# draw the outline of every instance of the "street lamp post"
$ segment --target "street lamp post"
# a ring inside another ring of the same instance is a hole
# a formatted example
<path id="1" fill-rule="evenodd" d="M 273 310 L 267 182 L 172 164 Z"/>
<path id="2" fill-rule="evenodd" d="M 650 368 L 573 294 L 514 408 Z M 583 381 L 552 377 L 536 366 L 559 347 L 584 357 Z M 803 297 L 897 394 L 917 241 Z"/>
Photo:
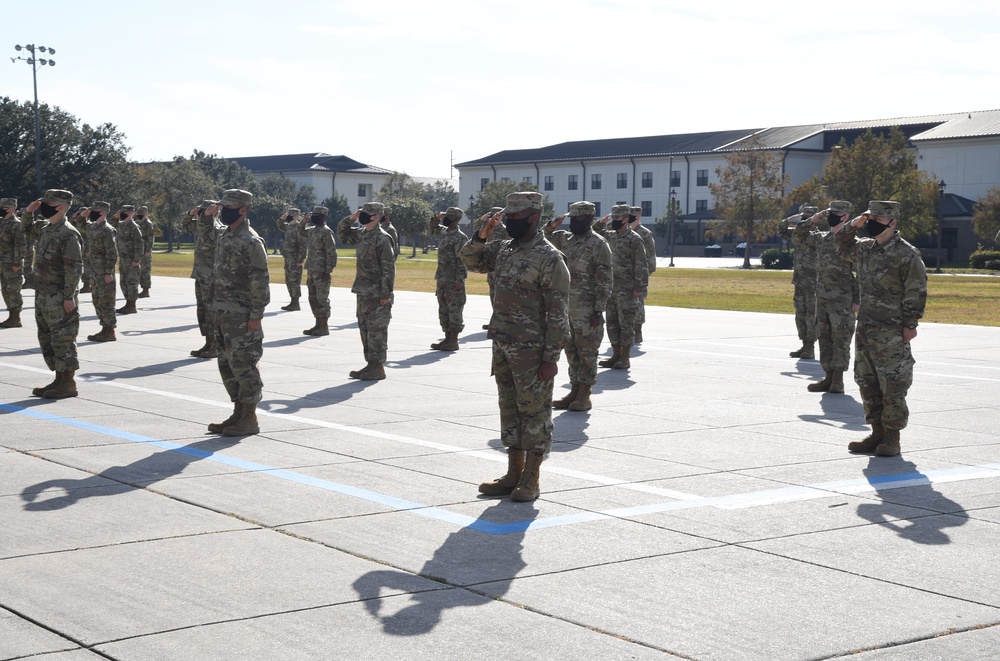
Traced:
<path id="1" fill-rule="evenodd" d="M 676 191 L 672 188 L 670 188 L 669 195 L 669 212 L 670 226 L 669 230 L 670 234 L 669 238 L 670 254 L 670 258 L 669 267 L 674 267 L 675 222 L 676 222 Z"/>
<path id="2" fill-rule="evenodd" d="M 51 59 L 38 59 L 35 52 L 55 54 L 55 49 L 42 46 L 36 46 L 32 43 L 24 46 L 15 45 L 15 51 L 27 50 L 31 57 L 11 57 L 12 63 L 21 60 L 32 66 L 34 95 L 34 119 L 35 141 L 36 183 L 39 196 L 43 191 L 41 169 L 41 147 L 37 84 L 37 70 L 39 65 L 55 66 L 55 61 Z"/>
<path id="3" fill-rule="evenodd" d="M 936 267 L 934 272 L 938 274 L 942 273 L 941 265 L 942 257 L 942 239 L 943 217 L 943 198 L 946 187 L 944 180 L 941 180 L 938 185 L 939 192 L 939 196 L 937 212 L 938 227 L 937 232 L 937 246 Z"/>

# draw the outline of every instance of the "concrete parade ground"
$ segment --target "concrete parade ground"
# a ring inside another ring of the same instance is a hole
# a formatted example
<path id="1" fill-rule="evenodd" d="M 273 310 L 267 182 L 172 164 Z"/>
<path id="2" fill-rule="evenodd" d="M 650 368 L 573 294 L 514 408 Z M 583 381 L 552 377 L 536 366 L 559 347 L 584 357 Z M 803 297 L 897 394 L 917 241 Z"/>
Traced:
<path id="1" fill-rule="evenodd" d="M 274 284 L 265 322 L 260 435 L 226 439 L 205 431 L 232 411 L 214 361 L 189 357 L 200 345 L 191 279 L 154 278 L 152 298 L 139 300 L 139 315 L 119 316 L 117 343 L 94 344 L 84 338 L 100 329 L 87 294 L 81 298 L 79 397 L 56 401 L 31 397 L 31 388 L 52 381 L 37 347 L 31 291 L 26 291 L 24 328 L 0 330 L 0 658 L 42 661 L 129 660 L 542 659 L 851 660 L 997 659 L 1000 651 L 1000 328 L 922 324 L 913 345 L 917 363 L 901 457 L 851 456 L 845 446 L 867 434 L 857 386 L 848 374 L 846 394 L 810 394 L 805 385 L 822 375 L 818 362 L 787 357 L 798 345 L 791 316 L 652 307 L 630 371 L 602 370 L 589 413 L 556 412 L 554 450 L 542 466 L 541 499 L 531 504 L 478 496 L 477 485 L 505 472 L 487 333 L 488 299 L 470 296 L 460 352 L 434 352 L 428 346 L 441 338 L 433 294 L 397 292 L 384 382 L 354 382 L 347 373 L 364 365 L 351 293 L 334 289 L 330 337 L 306 337 L 310 312 L 281 312 L 288 292 Z M 556 398 L 568 390 L 565 359 L 556 378 Z"/>

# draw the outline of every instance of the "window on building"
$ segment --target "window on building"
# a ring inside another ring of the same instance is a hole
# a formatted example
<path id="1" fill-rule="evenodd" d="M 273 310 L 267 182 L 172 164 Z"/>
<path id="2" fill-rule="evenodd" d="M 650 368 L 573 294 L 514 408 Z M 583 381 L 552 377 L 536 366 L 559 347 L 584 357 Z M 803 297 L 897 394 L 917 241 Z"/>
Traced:
<path id="1" fill-rule="evenodd" d="M 601 208 L 601 202 L 595 202 L 595 217 L 598 218 L 602 217 Z"/>
<path id="2" fill-rule="evenodd" d="M 370 196 L 371 184 L 358 184 L 358 197 L 365 199 Z"/>
<path id="3" fill-rule="evenodd" d="M 643 217 L 652 217 L 652 201 L 642 201 L 641 203 L 642 213 Z"/>
<path id="4" fill-rule="evenodd" d="M 616 184 L 618 189 L 624 189 L 628 188 L 628 173 L 617 173 Z"/>
<path id="5" fill-rule="evenodd" d="M 490 179 L 488 178 L 481 178 L 480 181 L 480 190 L 482 190 L 489 182 L 490 184 Z"/>
<path id="6" fill-rule="evenodd" d="M 591 190 L 597 190 L 601 189 L 601 174 L 592 174 L 591 181 Z"/>
<path id="7" fill-rule="evenodd" d="M 698 169 L 696 175 L 697 175 L 696 182 L 697 186 L 708 186 L 708 169 Z"/>
<path id="8" fill-rule="evenodd" d="M 568 187 L 567 185 L 568 190 L 578 190 L 578 175 L 572 174 L 568 176 Z"/>
<path id="9" fill-rule="evenodd" d="M 680 171 L 672 170 L 670 174 L 670 187 L 679 187 L 681 184 L 681 175 Z"/>
<path id="10" fill-rule="evenodd" d="M 550 191 L 554 190 L 554 176 L 544 176 L 544 191 Z"/>
<path id="11" fill-rule="evenodd" d="M 703 212 L 708 210 L 708 200 L 704 199 L 696 200 L 696 212 Z"/>
<path id="12" fill-rule="evenodd" d="M 653 188 L 653 172 L 643 172 L 641 176 L 642 176 L 641 184 L 642 188 Z"/>
<path id="13" fill-rule="evenodd" d="M 530 176 L 526 176 L 522 178 L 522 183 L 531 184 L 532 182 L 532 177 Z"/>

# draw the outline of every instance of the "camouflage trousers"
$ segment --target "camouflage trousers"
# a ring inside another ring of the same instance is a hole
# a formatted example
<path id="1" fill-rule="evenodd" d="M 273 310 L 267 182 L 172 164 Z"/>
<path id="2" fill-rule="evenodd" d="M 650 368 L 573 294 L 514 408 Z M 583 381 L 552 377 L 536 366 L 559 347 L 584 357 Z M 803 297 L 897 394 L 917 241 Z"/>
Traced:
<path id="1" fill-rule="evenodd" d="M 601 344 L 604 338 L 604 324 L 591 327 L 589 317 L 581 321 L 571 320 L 571 327 L 572 337 L 565 347 L 570 384 L 578 384 L 593 385 L 597 383 L 598 359 Z"/>
<path id="2" fill-rule="evenodd" d="M 911 353 L 910 345 L 903 341 L 901 329 L 889 330 L 864 328 L 859 325 L 855 339 L 856 349 L 854 372 L 855 381 L 859 386 L 867 422 L 880 421 L 886 429 L 900 430 L 906 427 L 909 413 L 905 398 L 912 381 L 914 360 Z"/>
<path id="3" fill-rule="evenodd" d="M 152 254 L 148 256 L 144 255 L 140 261 L 140 277 L 139 282 L 142 288 L 147 289 L 151 287 Z"/>
<path id="4" fill-rule="evenodd" d="M 825 372 L 836 371 L 846 372 L 850 366 L 851 344 L 855 329 L 855 319 L 849 298 L 846 302 L 817 298 L 815 330 L 819 345 L 821 367 Z"/>
<path id="5" fill-rule="evenodd" d="M 195 278 L 196 315 L 201 335 L 207 338 L 214 335 L 214 311 L 212 307 L 212 283 L 210 277 Z"/>
<path id="6" fill-rule="evenodd" d="M 436 296 L 438 303 L 438 311 L 440 326 L 445 333 L 452 331 L 458 333 L 464 329 L 464 320 L 463 313 L 467 298 L 464 280 L 453 281 L 440 280 L 436 281 Z"/>
<path id="7" fill-rule="evenodd" d="M 24 281 L 23 268 L 17 272 L 13 271 L 15 264 L 6 264 L 0 264 L 0 290 L 2 293 L 3 300 L 9 312 L 19 312 L 23 307 L 23 300 L 21 292 Z"/>
<path id="8" fill-rule="evenodd" d="M 795 283 L 794 288 L 793 301 L 795 312 L 795 321 L 799 338 L 804 344 L 815 342 L 816 338 L 815 322 L 816 312 L 816 287 L 814 278 L 805 277 L 808 282 L 802 283 Z"/>
<path id="9" fill-rule="evenodd" d="M 554 379 L 542 381 L 537 374 L 542 362 L 543 347 L 526 347 L 515 344 L 494 341 L 492 352 L 492 374 L 497 382 L 500 419 L 501 441 L 505 447 L 547 453 L 551 450 L 553 426 L 552 417 L 552 398 Z"/>
<path id="10" fill-rule="evenodd" d="M 311 309 L 315 317 L 321 319 L 328 319 L 331 314 L 330 295 L 331 279 L 331 275 L 318 271 L 309 271 L 307 277 L 307 287 L 308 301 Z"/>
<path id="11" fill-rule="evenodd" d="M 381 305 L 379 299 L 358 295 L 357 300 L 357 316 L 359 329 L 362 341 L 365 360 L 371 363 L 384 364 L 386 360 L 387 348 L 388 327 L 391 319 L 391 310 L 393 302 L 391 298 L 387 304 Z"/>
<path id="12" fill-rule="evenodd" d="M 636 324 L 639 325 L 644 324 L 646 320 L 645 315 L 645 301 L 648 295 L 642 294 L 638 300 L 637 310 L 636 317 Z"/>
<path id="13" fill-rule="evenodd" d="M 215 310 L 214 315 L 215 338 L 219 348 L 218 366 L 223 382 L 231 401 L 256 405 L 262 398 L 262 380 L 257 366 L 262 354 L 263 328 L 248 332 L 249 311 L 237 312 Z"/>
<path id="14" fill-rule="evenodd" d="M 76 293 L 73 298 L 77 305 L 73 312 L 67 315 L 63 306 L 64 300 L 62 292 L 47 293 L 43 290 L 35 293 L 35 319 L 37 327 L 37 335 L 43 358 L 48 368 L 53 371 L 62 372 L 77 370 L 79 366 L 76 341 L 79 329 L 79 309 Z"/>
<path id="15" fill-rule="evenodd" d="M 141 266 L 133 266 L 129 263 L 119 263 L 119 280 L 121 291 L 127 302 L 136 300 L 139 292 L 139 286 Z"/>
<path id="16" fill-rule="evenodd" d="M 298 299 L 301 295 L 301 284 L 303 269 L 295 260 L 284 257 L 284 270 L 286 286 L 289 294 L 292 299 Z"/>
<path id="17" fill-rule="evenodd" d="M 489 295 L 492 307 L 492 305 L 495 299 L 495 288 L 496 290 L 495 276 L 494 272 L 491 271 L 487 273 L 487 281 L 489 289 Z"/>
<path id="18" fill-rule="evenodd" d="M 638 298 L 633 298 L 631 292 L 613 292 L 608 301 L 608 306 L 606 314 L 608 337 L 613 346 L 622 346 L 634 344 L 636 319 L 640 302 Z"/>
<path id="19" fill-rule="evenodd" d="M 102 275 L 96 275 L 92 274 L 91 281 L 91 288 L 92 300 L 96 314 L 102 327 L 116 328 L 116 288 L 113 276 L 110 283 L 105 282 L 105 277 Z"/>

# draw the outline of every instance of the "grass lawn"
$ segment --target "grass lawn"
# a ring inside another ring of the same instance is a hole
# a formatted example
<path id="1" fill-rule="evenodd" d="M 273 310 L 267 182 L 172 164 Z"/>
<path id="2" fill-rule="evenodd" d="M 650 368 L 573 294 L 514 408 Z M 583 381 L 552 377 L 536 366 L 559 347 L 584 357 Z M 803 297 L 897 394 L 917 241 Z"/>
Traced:
<path id="1" fill-rule="evenodd" d="M 665 267 L 657 270 L 651 279 L 647 304 L 673 307 L 779 313 L 793 313 L 791 271 L 724 269 L 686 269 Z M 943 275 L 929 275 L 929 297 L 924 321 L 943 323 L 1000 326 L 1000 277 L 987 275 L 979 276 L 952 276 L 946 267 Z M 435 287 L 436 252 L 424 254 L 418 250 L 415 259 L 405 247 L 397 262 L 396 289 L 434 293 Z M 194 257 L 189 251 L 172 253 L 155 253 L 153 261 L 153 275 L 180 277 L 189 277 Z M 332 286 L 350 288 L 354 278 L 354 249 L 338 248 L 339 263 L 333 274 Z M 485 275 L 472 273 L 467 281 L 467 289 L 469 294 L 488 294 L 488 288 Z M 284 283 L 283 261 L 279 255 L 268 256 L 272 283 Z"/>

